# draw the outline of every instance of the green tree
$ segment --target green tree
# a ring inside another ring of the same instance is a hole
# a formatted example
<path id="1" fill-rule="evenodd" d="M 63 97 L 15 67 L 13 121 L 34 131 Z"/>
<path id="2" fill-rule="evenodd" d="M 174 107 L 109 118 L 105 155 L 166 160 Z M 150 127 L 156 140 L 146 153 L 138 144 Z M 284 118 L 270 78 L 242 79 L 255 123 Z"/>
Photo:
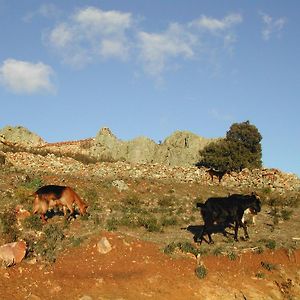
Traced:
<path id="1" fill-rule="evenodd" d="M 226 134 L 227 137 L 217 142 L 212 143 L 205 147 L 200 153 L 202 157 L 201 161 L 197 165 L 213 168 L 220 171 L 232 171 L 234 170 L 239 171 L 246 167 L 250 169 L 261 167 L 262 163 L 261 159 L 262 157 L 262 149 L 260 144 L 262 137 L 257 128 L 248 121 L 245 122 L 232 124 L 229 130 Z"/>

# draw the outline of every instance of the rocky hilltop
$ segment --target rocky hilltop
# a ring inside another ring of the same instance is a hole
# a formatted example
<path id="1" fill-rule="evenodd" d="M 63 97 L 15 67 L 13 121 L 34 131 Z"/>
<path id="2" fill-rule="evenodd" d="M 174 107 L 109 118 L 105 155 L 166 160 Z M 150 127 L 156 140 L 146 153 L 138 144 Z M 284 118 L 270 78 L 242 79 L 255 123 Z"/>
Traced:
<path id="1" fill-rule="evenodd" d="M 6 140 L 12 143 L 22 144 L 22 145 L 35 147 L 36 146 L 40 146 L 45 144 L 45 141 L 40 137 L 36 134 L 21 126 L 11 127 L 13 126 L 6 126 L 0 130 L 0 137 L 2 140 Z"/>
<path id="2" fill-rule="evenodd" d="M 204 138 L 188 131 L 177 131 L 168 137 L 160 144 L 155 143 L 154 141 L 146 137 L 141 136 L 129 141 L 124 141 L 119 139 L 113 134 L 109 128 L 104 127 L 98 132 L 95 138 L 82 141 L 77 141 L 57 143 L 47 143 L 40 137 L 21 126 L 15 127 L 8 126 L 0 130 L 0 136 L 8 143 L 16 143 L 28 147 L 42 147 L 51 150 L 64 151 L 76 153 L 81 153 L 95 158 L 101 161 L 125 161 L 131 163 L 157 163 L 172 166 L 189 166 L 193 165 L 199 161 L 200 157 L 199 151 L 203 149 L 208 144 L 214 140 Z"/>

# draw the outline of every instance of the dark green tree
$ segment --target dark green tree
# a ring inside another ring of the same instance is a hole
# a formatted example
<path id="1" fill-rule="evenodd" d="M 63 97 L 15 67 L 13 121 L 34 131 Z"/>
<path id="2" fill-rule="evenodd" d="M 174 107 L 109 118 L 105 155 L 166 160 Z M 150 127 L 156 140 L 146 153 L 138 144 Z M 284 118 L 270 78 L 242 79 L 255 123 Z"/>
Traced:
<path id="1" fill-rule="evenodd" d="M 197 165 L 199 165 L 215 169 L 221 171 L 239 171 L 246 167 L 250 169 L 262 167 L 262 149 L 260 144 L 262 137 L 257 128 L 248 121 L 245 122 L 232 124 L 229 130 L 226 134 L 227 137 L 217 142 L 212 143 L 205 147 L 200 153 L 202 158 Z"/>

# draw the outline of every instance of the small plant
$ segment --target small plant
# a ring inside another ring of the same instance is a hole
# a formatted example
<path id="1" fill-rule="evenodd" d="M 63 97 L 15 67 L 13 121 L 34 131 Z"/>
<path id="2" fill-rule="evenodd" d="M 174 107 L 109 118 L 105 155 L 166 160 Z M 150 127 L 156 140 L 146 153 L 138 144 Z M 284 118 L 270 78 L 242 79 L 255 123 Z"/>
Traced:
<path id="1" fill-rule="evenodd" d="M 5 240 L 7 242 L 12 242 L 16 241 L 19 234 L 16 224 L 16 217 L 13 209 L 7 209 L 2 213 L 0 214 L 1 228 L 2 233 L 4 234 Z"/>
<path id="2" fill-rule="evenodd" d="M 61 243 L 64 238 L 63 230 L 57 225 L 55 224 L 49 224 L 51 225 L 46 225 L 44 228 L 44 236 L 33 245 L 33 251 L 43 258 L 45 260 L 50 263 L 54 263 L 56 259 L 57 252 L 62 248 L 62 244 Z"/>
<path id="3" fill-rule="evenodd" d="M 159 199 L 158 202 L 158 206 L 163 207 L 170 207 L 174 205 L 175 201 L 175 197 L 173 196 L 166 196 L 164 197 Z"/>
<path id="4" fill-rule="evenodd" d="M 260 279 L 264 279 L 266 276 L 263 272 L 259 272 L 255 274 L 255 277 Z"/>
<path id="5" fill-rule="evenodd" d="M 161 231 L 161 227 L 156 218 L 152 216 L 148 217 L 139 217 L 138 219 L 138 223 L 139 225 L 144 227 L 147 231 L 152 232 L 157 232 Z"/>
<path id="6" fill-rule="evenodd" d="M 92 220 L 95 226 L 99 226 L 102 222 L 101 223 L 101 218 L 99 214 L 93 214 L 92 216 Z"/>
<path id="7" fill-rule="evenodd" d="M 222 254 L 222 247 L 216 247 L 213 251 L 212 253 L 214 254 L 212 255 L 219 256 Z"/>
<path id="8" fill-rule="evenodd" d="M 126 214 L 124 214 L 121 218 L 118 223 L 121 226 L 125 226 L 131 228 L 133 228 L 137 226 L 137 221 L 134 214 L 130 213 Z"/>
<path id="9" fill-rule="evenodd" d="M 39 188 L 43 186 L 43 182 L 41 178 L 37 177 L 32 179 L 29 178 L 28 180 L 24 181 L 26 182 L 22 185 L 26 188 L 32 190 L 37 190 Z"/>
<path id="10" fill-rule="evenodd" d="M 165 247 L 163 251 L 165 254 L 172 254 L 175 250 L 177 246 L 177 244 L 173 242 L 171 243 L 166 246 Z"/>
<path id="11" fill-rule="evenodd" d="M 175 216 L 170 216 L 172 217 L 167 218 L 169 217 L 163 217 L 161 220 L 161 225 L 165 227 L 167 226 L 171 226 L 178 225 L 179 222 L 177 217 Z"/>
<path id="12" fill-rule="evenodd" d="M 207 271 L 206 267 L 203 265 L 198 266 L 195 270 L 195 273 L 198 278 L 203 279 L 206 277 L 208 272 Z"/>
<path id="13" fill-rule="evenodd" d="M 269 249 L 274 250 L 276 247 L 276 241 L 274 240 L 267 240 L 266 245 L 265 246 Z"/>
<path id="14" fill-rule="evenodd" d="M 258 246 L 256 250 L 255 251 L 256 254 L 262 254 L 264 252 L 264 248 L 262 246 Z"/>
<path id="15" fill-rule="evenodd" d="M 81 245 L 80 244 L 84 241 L 84 238 L 82 237 L 77 237 L 73 236 L 69 239 L 71 243 L 72 248 L 73 247 L 77 247 Z"/>
<path id="16" fill-rule="evenodd" d="M 290 219 L 293 212 L 292 210 L 284 209 L 281 211 L 281 216 L 283 220 L 288 220 Z"/>
<path id="17" fill-rule="evenodd" d="M 107 220 L 106 225 L 107 230 L 109 231 L 113 231 L 117 230 L 119 223 L 118 225 L 118 221 L 115 217 L 111 217 L 113 218 Z"/>
<path id="18" fill-rule="evenodd" d="M 261 266 L 265 269 L 269 271 L 272 271 L 277 269 L 277 266 L 274 264 L 262 261 L 261 264 Z"/>
<path id="19" fill-rule="evenodd" d="M 41 231 L 43 227 L 42 221 L 39 215 L 33 214 L 35 215 L 31 215 L 25 219 L 24 218 L 23 224 L 25 228 L 38 231 Z"/>
<path id="20" fill-rule="evenodd" d="M 186 253 L 190 253 L 195 255 L 196 256 L 197 256 L 199 252 L 198 253 L 198 249 L 193 246 L 190 242 L 180 242 L 179 244 L 178 242 L 178 247 L 182 252 Z"/>
<path id="21" fill-rule="evenodd" d="M 140 201 L 137 195 L 133 194 L 132 194 L 130 195 L 129 195 L 123 199 L 122 200 L 122 205 L 124 206 L 128 206 L 133 207 L 138 206 L 140 205 Z"/>
<path id="22" fill-rule="evenodd" d="M 233 261 L 237 259 L 237 254 L 234 252 L 230 251 L 227 255 L 228 258 L 232 261 Z"/>

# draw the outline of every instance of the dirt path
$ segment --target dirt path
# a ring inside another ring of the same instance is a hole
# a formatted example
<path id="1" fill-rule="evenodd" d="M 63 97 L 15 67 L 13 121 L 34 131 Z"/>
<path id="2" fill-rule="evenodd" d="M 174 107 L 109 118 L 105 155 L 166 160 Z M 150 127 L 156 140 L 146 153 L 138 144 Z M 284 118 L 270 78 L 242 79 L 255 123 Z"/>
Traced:
<path id="1" fill-rule="evenodd" d="M 300 299 L 300 250 L 288 253 L 286 250 L 266 251 L 261 254 L 247 253 L 242 255 L 231 261 L 228 257 L 220 256 L 203 257 L 200 261 L 206 267 L 208 274 L 203 280 L 195 276 L 196 258 L 189 256 L 170 257 L 164 254 L 156 244 L 142 241 L 123 235 L 115 233 L 102 232 L 87 243 L 65 251 L 53 265 L 47 266 L 41 263 L 29 264 L 26 260 L 14 267 L 0 270 L 0 299 L 7 299 L 83 299 L 87 300 L 94 299 L 225 299 Z M 100 254 L 97 250 L 96 244 L 103 236 L 107 237 L 113 248 L 108 254 Z M 268 270 L 262 266 L 262 261 L 265 266 L 269 266 L 271 270 Z"/>

